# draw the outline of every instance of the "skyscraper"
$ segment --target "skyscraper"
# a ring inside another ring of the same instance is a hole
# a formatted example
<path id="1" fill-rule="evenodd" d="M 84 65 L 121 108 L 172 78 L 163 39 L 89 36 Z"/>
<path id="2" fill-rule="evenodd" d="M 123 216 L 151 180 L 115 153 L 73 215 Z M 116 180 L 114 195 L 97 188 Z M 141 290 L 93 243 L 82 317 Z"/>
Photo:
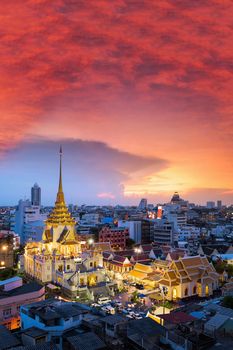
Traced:
<path id="1" fill-rule="evenodd" d="M 36 182 L 33 187 L 31 189 L 31 204 L 34 206 L 40 206 L 41 204 L 41 189 Z"/>
<path id="2" fill-rule="evenodd" d="M 141 210 L 145 210 L 147 207 L 147 199 L 146 198 L 142 198 L 139 204 L 138 208 Z"/>

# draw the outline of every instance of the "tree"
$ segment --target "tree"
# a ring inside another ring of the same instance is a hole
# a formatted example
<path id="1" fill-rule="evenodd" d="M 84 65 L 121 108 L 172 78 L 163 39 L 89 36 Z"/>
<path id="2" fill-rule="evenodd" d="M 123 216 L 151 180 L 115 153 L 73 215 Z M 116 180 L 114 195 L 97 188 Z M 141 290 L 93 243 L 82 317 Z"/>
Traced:
<path id="1" fill-rule="evenodd" d="M 138 300 L 139 293 L 136 291 L 135 291 L 132 293 L 131 300 L 133 303 L 136 303 Z"/>
<path id="2" fill-rule="evenodd" d="M 13 268 L 6 268 L 2 270 L 0 270 L 0 280 L 4 280 L 12 277 L 15 276 L 16 272 Z"/>
<path id="3" fill-rule="evenodd" d="M 129 238 L 127 238 L 126 241 L 126 245 L 128 248 L 132 248 L 135 243 L 135 241 L 133 239 Z"/>
<path id="4" fill-rule="evenodd" d="M 233 297 L 231 296 L 225 296 L 223 300 L 223 306 L 229 308 L 233 309 Z"/>

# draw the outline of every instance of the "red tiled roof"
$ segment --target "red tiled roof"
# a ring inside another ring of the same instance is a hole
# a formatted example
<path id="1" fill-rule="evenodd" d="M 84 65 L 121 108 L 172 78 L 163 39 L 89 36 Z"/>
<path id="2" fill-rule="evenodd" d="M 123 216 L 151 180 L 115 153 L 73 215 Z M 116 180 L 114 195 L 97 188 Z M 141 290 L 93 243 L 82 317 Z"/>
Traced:
<path id="1" fill-rule="evenodd" d="M 168 322 L 175 324 L 184 323 L 192 322 L 196 320 L 196 318 L 184 312 L 171 312 L 173 313 L 160 315 L 158 316 Z"/>

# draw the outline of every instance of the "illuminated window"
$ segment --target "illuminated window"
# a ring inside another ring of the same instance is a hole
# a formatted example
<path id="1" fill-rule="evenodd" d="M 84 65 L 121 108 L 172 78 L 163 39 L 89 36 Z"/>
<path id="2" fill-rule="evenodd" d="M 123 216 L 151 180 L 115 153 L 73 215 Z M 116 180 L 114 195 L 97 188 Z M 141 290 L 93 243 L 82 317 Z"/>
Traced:
<path id="1" fill-rule="evenodd" d="M 177 291 L 175 287 L 172 292 L 173 294 L 173 299 L 176 299 L 177 297 Z"/>

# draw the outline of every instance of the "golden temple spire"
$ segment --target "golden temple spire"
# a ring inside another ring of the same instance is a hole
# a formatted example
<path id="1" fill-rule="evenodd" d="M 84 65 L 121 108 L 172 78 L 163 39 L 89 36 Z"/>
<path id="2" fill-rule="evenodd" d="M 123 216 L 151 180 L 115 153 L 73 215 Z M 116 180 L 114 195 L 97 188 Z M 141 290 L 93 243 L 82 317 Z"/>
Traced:
<path id="1" fill-rule="evenodd" d="M 63 191 L 62 180 L 62 146 L 60 146 L 60 166 L 59 181 L 59 185 L 58 190 L 56 203 L 65 203 L 64 195 Z"/>
<path id="2" fill-rule="evenodd" d="M 58 192 L 63 192 L 62 183 L 62 146 L 60 146 L 60 167 L 59 182 L 59 188 Z"/>
<path id="3" fill-rule="evenodd" d="M 59 225 L 67 226 L 71 226 L 74 227 L 75 225 L 75 221 L 71 216 L 65 203 L 64 192 L 63 194 L 62 177 L 62 147 L 60 147 L 60 160 L 59 179 L 59 183 L 57 195 L 54 209 L 52 211 L 49 215 L 46 221 L 46 225 L 51 225 L 55 227 Z M 69 233 L 69 241 L 71 238 L 70 239 L 71 235 L 73 240 L 74 239 L 74 231 Z M 66 233 L 68 234 L 68 230 Z"/>

